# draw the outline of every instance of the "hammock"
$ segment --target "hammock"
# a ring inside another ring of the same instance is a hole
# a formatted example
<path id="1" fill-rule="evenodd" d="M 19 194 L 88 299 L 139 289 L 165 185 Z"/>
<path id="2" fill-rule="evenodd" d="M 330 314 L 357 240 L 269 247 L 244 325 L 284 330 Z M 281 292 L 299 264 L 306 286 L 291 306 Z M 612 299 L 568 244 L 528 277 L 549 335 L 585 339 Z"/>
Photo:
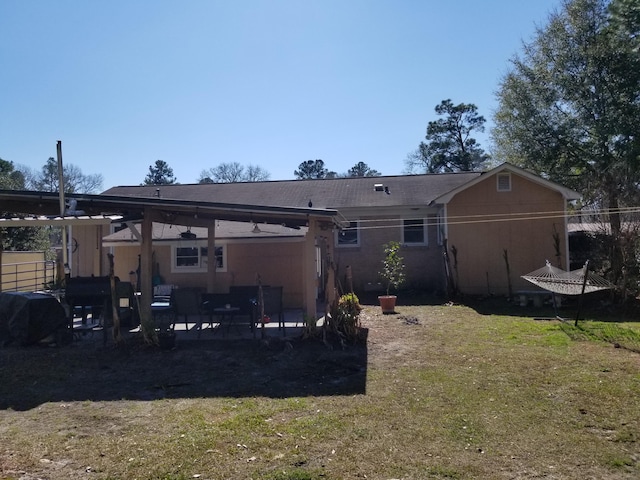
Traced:
<path id="1" fill-rule="evenodd" d="M 588 261 L 583 268 L 568 272 L 553 266 L 547 261 L 546 266 L 530 273 L 522 276 L 522 278 L 546 290 L 563 295 L 580 295 L 584 293 L 590 293 L 606 289 L 610 289 L 614 287 L 612 283 L 594 273 L 588 272 Z M 586 282 L 585 280 L 585 272 L 587 272 Z"/>

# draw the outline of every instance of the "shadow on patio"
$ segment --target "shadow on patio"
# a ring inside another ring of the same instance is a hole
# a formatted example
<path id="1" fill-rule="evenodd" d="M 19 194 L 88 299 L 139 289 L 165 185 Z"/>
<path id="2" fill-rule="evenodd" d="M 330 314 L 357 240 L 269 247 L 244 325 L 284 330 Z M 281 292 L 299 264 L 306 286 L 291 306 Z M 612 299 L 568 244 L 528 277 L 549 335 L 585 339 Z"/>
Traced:
<path id="1" fill-rule="evenodd" d="M 232 326 L 226 336 L 209 329 L 203 330 L 199 339 L 193 329 L 186 331 L 177 326 L 176 347 L 166 351 L 144 345 L 138 334 L 128 334 L 122 345 L 117 347 L 110 342 L 104 347 L 101 332 L 89 334 L 64 347 L 13 347 L 0 350 L 0 383 L 2 390 L 0 409 L 27 410 L 46 402 L 95 401 L 114 401 L 123 400 L 146 401 L 167 398 L 238 397 L 262 396 L 276 398 L 312 396 L 365 394 L 366 390 L 367 364 L 367 329 L 362 329 L 360 342 L 342 348 L 338 339 L 329 337 L 328 343 L 324 343 L 320 335 L 313 338 L 303 338 L 301 323 L 287 322 L 286 337 L 277 329 L 277 321 L 265 330 L 266 338 L 262 339 L 259 330 L 254 339 L 247 324 L 244 333 Z"/>

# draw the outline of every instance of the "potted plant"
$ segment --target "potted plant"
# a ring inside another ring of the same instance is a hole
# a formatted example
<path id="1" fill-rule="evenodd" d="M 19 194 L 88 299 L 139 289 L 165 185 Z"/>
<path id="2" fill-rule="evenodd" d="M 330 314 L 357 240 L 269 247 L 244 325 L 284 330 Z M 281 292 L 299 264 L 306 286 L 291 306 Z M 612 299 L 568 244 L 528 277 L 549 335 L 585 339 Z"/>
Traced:
<path id="1" fill-rule="evenodd" d="M 397 295 L 389 295 L 392 287 L 397 290 L 405 281 L 405 267 L 403 257 L 399 255 L 400 245 L 397 241 L 391 241 L 383 246 L 385 257 L 382 262 L 383 268 L 379 273 L 386 283 L 386 295 L 382 295 L 378 297 L 383 313 L 394 313 Z"/>

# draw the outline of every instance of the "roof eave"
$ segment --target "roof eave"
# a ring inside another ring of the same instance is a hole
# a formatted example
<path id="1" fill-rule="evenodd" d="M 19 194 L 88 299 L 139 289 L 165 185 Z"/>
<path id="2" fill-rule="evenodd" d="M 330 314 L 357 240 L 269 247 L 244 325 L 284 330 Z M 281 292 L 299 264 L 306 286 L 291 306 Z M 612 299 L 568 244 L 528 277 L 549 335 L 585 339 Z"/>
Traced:
<path id="1" fill-rule="evenodd" d="M 454 196 L 461 192 L 482 181 L 488 177 L 499 173 L 503 171 L 509 171 L 522 176 L 533 182 L 544 186 L 552 190 L 559 192 L 566 201 L 578 200 L 582 197 L 579 193 L 572 190 L 552 181 L 540 177 L 520 167 L 505 162 L 499 166 L 485 172 L 468 182 L 434 199 L 432 205 L 440 204 L 441 205 L 449 203 Z"/>

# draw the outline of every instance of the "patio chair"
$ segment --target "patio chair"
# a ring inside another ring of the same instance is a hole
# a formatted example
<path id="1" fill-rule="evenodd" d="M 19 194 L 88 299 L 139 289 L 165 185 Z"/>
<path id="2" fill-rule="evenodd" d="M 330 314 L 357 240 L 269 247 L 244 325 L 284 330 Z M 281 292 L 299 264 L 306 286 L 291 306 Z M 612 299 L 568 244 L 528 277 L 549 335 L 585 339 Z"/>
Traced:
<path id="1" fill-rule="evenodd" d="M 178 322 L 180 318 L 184 318 L 185 328 L 188 331 L 189 316 L 197 316 L 195 323 L 197 328 L 201 328 L 203 311 L 202 309 L 201 290 L 194 288 L 176 288 L 172 290 L 170 302 L 175 313 Z"/>
<path id="2" fill-rule="evenodd" d="M 171 284 L 158 284 L 153 287 L 153 295 L 154 301 L 170 301 L 171 296 L 173 291 L 178 287 Z"/>

